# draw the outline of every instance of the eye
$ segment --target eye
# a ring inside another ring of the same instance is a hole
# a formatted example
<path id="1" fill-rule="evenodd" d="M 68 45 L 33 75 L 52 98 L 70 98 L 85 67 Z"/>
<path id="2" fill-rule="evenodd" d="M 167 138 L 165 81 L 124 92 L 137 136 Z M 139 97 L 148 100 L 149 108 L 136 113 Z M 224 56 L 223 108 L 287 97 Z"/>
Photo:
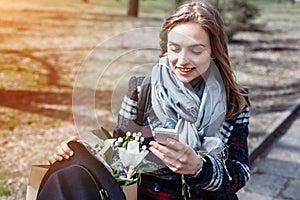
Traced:
<path id="1" fill-rule="evenodd" d="M 203 51 L 203 49 L 197 48 L 189 50 L 192 51 L 190 52 L 196 55 L 200 55 Z"/>
<path id="2" fill-rule="evenodd" d="M 168 48 L 168 50 L 176 53 L 180 52 L 181 48 L 179 46 L 175 45 L 169 45 Z"/>

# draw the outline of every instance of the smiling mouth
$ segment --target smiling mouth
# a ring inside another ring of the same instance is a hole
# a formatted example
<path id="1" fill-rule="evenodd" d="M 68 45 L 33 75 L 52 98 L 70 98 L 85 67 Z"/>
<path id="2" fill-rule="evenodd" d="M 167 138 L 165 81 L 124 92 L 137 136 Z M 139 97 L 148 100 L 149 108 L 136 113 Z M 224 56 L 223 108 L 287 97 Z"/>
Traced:
<path id="1" fill-rule="evenodd" d="M 183 72 L 189 72 L 195 69 L 196 68 L 185 68 L 177 67 L 175 68 Z"/>

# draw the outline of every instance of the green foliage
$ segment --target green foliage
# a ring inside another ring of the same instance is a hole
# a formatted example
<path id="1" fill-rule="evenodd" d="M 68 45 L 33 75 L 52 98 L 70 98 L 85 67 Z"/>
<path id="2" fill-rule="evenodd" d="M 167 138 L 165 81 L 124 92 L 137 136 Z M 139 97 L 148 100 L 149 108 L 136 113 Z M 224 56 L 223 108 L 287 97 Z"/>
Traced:
<path id="1" fill-rule="evenodd" d="M 139 0 L 140 2 L 139 6 L 140 12 L 140 16 L 149 16 L 149 14 L 158 18 L 163 17 L 163 18 L 169 14 L 175 9 L 175 5 L 173 2 L 173 0 L 162 1 L 156 0 Z"/>
<path id="2" fill-rule="evenodd" d="M 255 19 L 260 16 L 260 10 L 253 4 L 248 1 L 244 0 L 211 0 L 211 2 L 220 12 L 224 21 L 226 33 L 230 40 L 231 38 L 232 40 L 233 35 L 240 31 L 246 31 L 257 30 L 259 27 L 259 25 L 254 23 Z"/>
<path id="3" fill-rule="evenodd" d="M 118 183 L 123 186 L 134 184 L 140 180 L 140 173 L 144 170 L 149 170 L 154 169 L 152 163 L 146 163 L 141 161 L 135 162 L 129 161 L 133 155 L 137 159 L 143 159 L 148 153 L 145 145 L 143 145 L 144 138 L 141 133 L 133 133 L 127 132 L 125 136 L 117 139 L 112 139 L 111 135 L 105 128 L 101 127 L 102 128 L 94 130 L 91 132 L 102 140 L 102 142 L 95 145 L 92 149 L 93 153 L 100 155 L 103 160 L 107 163 L 113 172 L 113 176 Z M 119 148 L 123 149 L 125 148 L 127 152 L 120 155 L 120 150 Z M 132 152 L 136 146 L 140 153 Z M 131 147 L 129 151 L 127 151 L 127 146 Z M 124 160 L 127 164 L 125 166 L 123 163 Z M 134 145 L 130 145 L 130 142 L 136 144 Z M 123 155 L 123 162 L 122 159 L 122 155 Z"/>
<path id="4" fill-rule="evenodd" d="M 112 137 L 108 130 L 106 130 L 106 129 L 102 127 L 99 129 L 92 130 L 92 133 L 98 137 L 103 140 L 110 139 L 112 139 Z"/>
<path id="5" fill-rule="evenodd" d="M 3 180 L 0 180 L 0 196 L 7 196 L 11 194 L 11 188 L 9 188 Z"/>
<path id="6" fill-rule="evenodd" d="M 280 3 L 275 3 L 275 0 L 268 0 L 260 1 L 256 0 L 255 4 L 260 8 L 264 15 L 267 13 L 280 13 L 299 14 L 300 4 L 300 3 L 291 4 L 291 2 L 287 0 Z"/>
<path id="7" fill-rule="evenodd" d="M 208 2 L 218 9 L 221 14 L 222 17 L 225 25 L 225 30 L 228 37 L 230 40 L 237 32 L 242 31 L 250 31 L 259 29 L 262 25 L 254 23 L 254 20 L 260 16 L 260 11 L 256 5 L 257 1 L 254 6 L 253 1 L 245 0 L 209 0 Z M 177 6 L 190 1 L 182 0 L 175 0 L 176 7 Z"/>

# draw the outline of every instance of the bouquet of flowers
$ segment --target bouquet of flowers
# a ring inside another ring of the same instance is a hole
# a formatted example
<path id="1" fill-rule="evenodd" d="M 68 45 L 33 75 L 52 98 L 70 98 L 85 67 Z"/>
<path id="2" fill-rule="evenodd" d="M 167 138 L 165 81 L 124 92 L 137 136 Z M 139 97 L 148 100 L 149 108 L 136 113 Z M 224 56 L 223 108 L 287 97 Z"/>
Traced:
<path id="1" fill-rule="evenodd" d="M 144 138 L 141 133 L 135 133 L 127 132 L 125 136 L 114 139 L 108 131 L 102 127 L 99 129 L 93 130 L 92 133 L 101 139 L 101 142 L 95 145 L 92 149 L 95 154 L 107 167 L 111 172 L 117 182 L 118 182 L 120 186 L 125 186 L 130 185 L 136 183 L 140 180 L 140 175 L 142 171 L 152 170 L 153 166 L 149 163 L 143 162 L 144 158 L 149 152 L 144 144 L 143 144 Z"/>

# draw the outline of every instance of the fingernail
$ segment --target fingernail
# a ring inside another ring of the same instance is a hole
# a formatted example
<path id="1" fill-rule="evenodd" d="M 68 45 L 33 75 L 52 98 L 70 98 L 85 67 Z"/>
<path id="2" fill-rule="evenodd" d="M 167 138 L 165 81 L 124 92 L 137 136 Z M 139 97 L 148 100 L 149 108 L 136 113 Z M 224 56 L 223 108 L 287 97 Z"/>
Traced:
<path id="1" fill-rule="evenodd" d="M 68 154 L 71 156 L 75 155 L 74 154 L 74 152 L 72 151 Z"/>
<path id="2" fill-rule="evenodd" d="M 66 154 L 65 159 L 69 159 L 69 156 L 67 155 Z"/>
<path id="3" fill-rule="evenodd" d="M 174 141 L 172 139 L 168 138 L 167 137 L 167 142 L 171 144 L 174 144 Z"/>

